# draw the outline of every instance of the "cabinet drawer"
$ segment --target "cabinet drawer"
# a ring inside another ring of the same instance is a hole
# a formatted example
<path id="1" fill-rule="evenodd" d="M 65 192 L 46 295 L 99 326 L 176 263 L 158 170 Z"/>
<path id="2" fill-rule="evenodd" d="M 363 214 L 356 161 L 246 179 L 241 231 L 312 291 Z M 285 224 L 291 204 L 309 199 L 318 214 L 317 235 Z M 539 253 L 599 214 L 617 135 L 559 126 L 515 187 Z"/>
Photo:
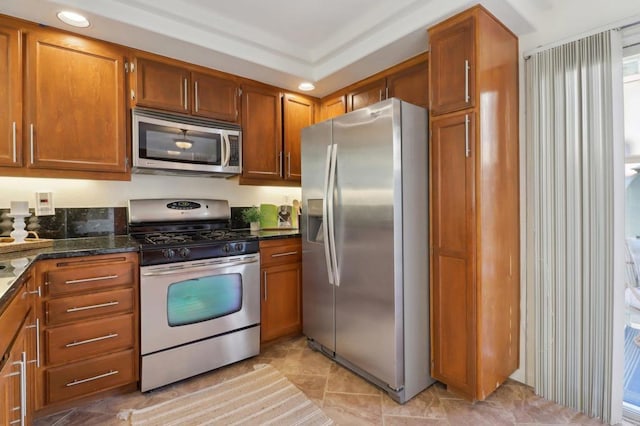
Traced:
<path id="1" fill-rule="evenodd" d="M 301 240 L 297 238 L 296 238 L 282 240 L 268 241 L 261 242 L 260 247 L 261 267 L 267 266 L 297 262 L 301 261 Z"/>
<path id="2" fill-rule="evenodd" d="M 46 281 L 49 294 L 53 296 L 58 295 L 62 295 L 80 292 L 88 292 L 111 287 L 126 285 L 131 285 L 134 278 L 134 263 L 126 262 L 120 263 L 110 263 L 61 269 L 48 272 Z"/>
<path id="3" fill-rule="evenodd" d="M 55 364 L 78 360 L 91 356 L 133 347 L 133 315 L 123 315 L 112 318 L 108 318 L 60 327 L 46 329 L 45 334 L 47 343 L 46 348 L 47 364 Z"/>
<path id="4" fill-rule="evenodd" d="M 46 398 L 48 403 L 58 402 L 92 394 L 96 392 L 123 385 L 136 381 L 135 375 L 133 350 L 125 351 L 81 362 L 69 364 L 56 368 L 47 369 L 45 375 L 46 385 Z"/>
<path id="5" fill-rule="evenodd" d="M 70 297 L 49 300 L 45 302 L 46 322 L 47 325 L 53 325 L 66 323 L 98 316 L 125 313 L 129 313 L 133 311 L 133 306 L 134 296 L 132 288 L 124 288 L 115 290 Z"/>

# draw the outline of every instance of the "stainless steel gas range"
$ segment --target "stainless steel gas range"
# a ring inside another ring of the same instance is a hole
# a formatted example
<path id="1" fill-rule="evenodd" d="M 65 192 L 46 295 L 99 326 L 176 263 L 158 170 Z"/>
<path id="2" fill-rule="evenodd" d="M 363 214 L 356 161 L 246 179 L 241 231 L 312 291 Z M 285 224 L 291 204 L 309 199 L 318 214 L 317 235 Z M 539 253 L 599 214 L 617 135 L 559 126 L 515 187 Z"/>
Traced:
<path id="1" fill-rule="evenodd" d="M 129 219 L 130 233 L 141 245 L 140 291 L 141 333 L 141 390 L 146 391 L 232 363 L 258 354 L 260 338 L 260 290 L 258 240 L 248 232 L 229 231 L 230 209 L 227 200 L 195 199 L 138 199 L 129 201 Z"/>

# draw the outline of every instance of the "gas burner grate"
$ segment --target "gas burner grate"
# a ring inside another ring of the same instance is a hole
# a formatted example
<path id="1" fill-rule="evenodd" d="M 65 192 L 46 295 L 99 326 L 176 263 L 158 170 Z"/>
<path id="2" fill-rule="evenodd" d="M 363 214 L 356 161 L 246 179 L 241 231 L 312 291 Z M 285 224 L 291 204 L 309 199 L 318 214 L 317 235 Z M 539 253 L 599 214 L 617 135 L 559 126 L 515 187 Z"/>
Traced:
<path id="1" fill-rule="evenodd" d="M 194 241 L 193 235 L 183 234 L 159 233 L 149 234 L 145 236 L 145 242 L 156 245 L 157 244 L 189 243 Z"/>
<path id="2" fill-rule="evenodd" d="M 245 233 L 227 230 L 213 230 L 201 232 L 200 236 L 202 239 L 209 240 L 219 241 L 220 240 L 229 240 L 246 238 L 247 234 Z"/>

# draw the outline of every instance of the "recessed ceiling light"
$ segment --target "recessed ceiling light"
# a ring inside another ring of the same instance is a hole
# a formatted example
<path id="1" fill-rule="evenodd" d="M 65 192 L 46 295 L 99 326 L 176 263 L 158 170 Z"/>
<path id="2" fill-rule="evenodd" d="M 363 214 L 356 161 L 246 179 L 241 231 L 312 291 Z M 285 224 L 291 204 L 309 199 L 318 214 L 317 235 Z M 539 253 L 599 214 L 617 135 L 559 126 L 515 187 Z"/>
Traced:
<path id="1" fill-rule="evenodd" d="M 90 25 L 88 20 L 83 16 L 77 13 L 69 11 L 62 11 L 57 14 L 58 19 L 67 24 L 72 26 L 84 28 Z"/>
<path id="2" fill-rule="evenodd" d="M 302 91 L 310 91 L 315 89 L 315 85 L 309 82 L 303 82 L 299 84 L 298 89 Z"/>

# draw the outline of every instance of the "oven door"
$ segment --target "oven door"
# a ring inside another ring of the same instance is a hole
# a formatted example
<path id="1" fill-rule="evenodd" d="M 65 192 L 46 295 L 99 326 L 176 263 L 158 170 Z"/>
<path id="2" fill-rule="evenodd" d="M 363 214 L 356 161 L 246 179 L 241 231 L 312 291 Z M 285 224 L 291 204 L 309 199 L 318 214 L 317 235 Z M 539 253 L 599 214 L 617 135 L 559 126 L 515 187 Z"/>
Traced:
<path id="1" fill-rule="evenodd" d="M 260 299 L 259 254 L 253 254 L 204 260 L 141 267 L 140 287 L 141 321 L 141 351 L 143 355 L 259 324 L 260 320 Z"/>

